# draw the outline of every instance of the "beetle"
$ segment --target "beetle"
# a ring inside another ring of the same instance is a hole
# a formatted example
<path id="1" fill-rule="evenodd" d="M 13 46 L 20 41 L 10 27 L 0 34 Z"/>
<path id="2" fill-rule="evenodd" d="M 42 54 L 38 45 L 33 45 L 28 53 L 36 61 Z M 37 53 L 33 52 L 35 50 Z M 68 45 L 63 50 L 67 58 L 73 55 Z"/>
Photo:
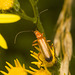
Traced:
<path id="1" fill-rule="evenodd" d="M 38 40 L 34 40 L 32 46 L 38 45 L 40 47 L 41 51 L 41 53 L 42 53 L 44 57 L 47 62 L 51 62 L 53 59 L 52 53 L 51 53 L 49 44 L 47 43 L 51 41 L 52 40 L 46 40 L 46 39 L 43 35 L 43 33 L 41 33 L 37 30 L 35 30 L 34 33 L 37 39 Z M 36 43 L 37 42 L 39 43 Z"/>

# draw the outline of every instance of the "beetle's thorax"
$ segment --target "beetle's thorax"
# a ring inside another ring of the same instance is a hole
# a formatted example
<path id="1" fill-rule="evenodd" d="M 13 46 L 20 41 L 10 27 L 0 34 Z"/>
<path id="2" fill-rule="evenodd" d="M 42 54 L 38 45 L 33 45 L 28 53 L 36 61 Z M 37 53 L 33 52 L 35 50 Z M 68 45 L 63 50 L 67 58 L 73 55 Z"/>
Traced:
<path id="1" fill-rule="evenodd" d="M 40 32 L 36 30 L 37 31 L 34 31 L 35 34 L 37 39 L 39 39 L 43 37 L 43 36 Z"/>

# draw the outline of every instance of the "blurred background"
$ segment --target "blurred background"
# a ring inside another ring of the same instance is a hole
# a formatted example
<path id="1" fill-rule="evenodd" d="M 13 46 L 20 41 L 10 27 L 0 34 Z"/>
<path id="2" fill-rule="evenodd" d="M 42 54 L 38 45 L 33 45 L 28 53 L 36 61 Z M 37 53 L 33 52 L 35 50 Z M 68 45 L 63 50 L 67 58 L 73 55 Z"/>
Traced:
<path id="1" fill-rule="evenodd" d="M 33 32 L 26 32 L 19 35 L 18 36 L 16 42 L 16 44 L 14 44 L 14 40 L 17 33 L 21 31 L 28 31 L 36 29 L 36 27 L 32 22 L 22 19 L 21 20 L 15 23 L 9 24 L 0 24 L 0 32 L 3 36 L 7 42 L 8 48 L 8 50 L 5 50 L 0 47 L 0 70 L 6 71 L 7 73 L 7 71 L 4 66 L 7 64 L 5 62 L 7 61 L 13 65 L 14 67 L 14 59 L 18 58 L 21 64 L 25 63 L 23 64 L 25 64 L 27 69 L 28 69 L 29 66 L 36 67 L 32 65 L 31 66 L 31 61 L 32 61 L 36 60 L 34 58 L 30 56 L 30 50 L 34 50 L 34 51 L 36 50 L 32 47 L 32 43 L 36 38 Z M 52 44 L 56 31 L 56 24 L 58 17 L 63 5 L 64 0 L 39 0 L 38 4 L 38 8 L 39 12 L 44 11 L 42 10 L 48 9 L 47 11 L 41 14 L 40 15 L 41 21 L 44 28 L 46 34 L 46 38 L 52 41 L 51 42 Z M 71 32 L 73 40 L 73 54 L 72 59 L 70 63 L 70 70 L 72 75 L 74 75 L 75 71 L 74 68 L 75 70 L 75 50 L 74 52 L 75 46 L 75 25 L 74 27 L 75 23 L 75 0 L 73 0 L 72 9 L 72 23 Z M 28 15 L 32 17 L 33 17 L 33 11 L 31 6 L 29 2 L 29 0 L 19 0 L 19 1 L 21 5 L 21 7 L 27 14 Z M 2 75 L 1 72 L 0 75 Z"/>

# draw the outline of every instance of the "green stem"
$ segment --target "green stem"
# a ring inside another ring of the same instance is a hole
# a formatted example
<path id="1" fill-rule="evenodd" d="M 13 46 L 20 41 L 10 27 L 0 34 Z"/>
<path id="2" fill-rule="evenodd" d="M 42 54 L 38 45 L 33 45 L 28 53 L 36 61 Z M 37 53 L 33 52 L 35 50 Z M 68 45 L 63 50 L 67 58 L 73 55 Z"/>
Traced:
<path id="1" fill-rule="evenodd" d="M 34 23 L 35 23 L 35 18 L 30 17 L 21 9 L 20 8 L 21 12 L 20 10 L 19 14 L 23 19 L 28 20 Z"/>
<path id="2" fill-rule="evenodd" d="M 40 20 L 40 18 L 37 5 L 38 0 L 29 0 L 32 6 L 34 13 L 34 18 L 30 17 L 21 9 L 21 12 L 19 12 L 19 15 L 23 18 L 32 22 L 35 24 L 36 24 L 38 30 L 42 33 L 44 33 L 44 37 L 45 35 L 44 29 Z"/>
<path id="3" fill-rule="evenodd" d="M 22 18 L 28 20 L 32 22 L 34 22 L 35 18 L 32 18 L 28 16 L 25 14 L 23 14 Z"/>
<path id="4" fill-rule="evenodd" d="M 44 37 L 45 35 L 44 29 L 40 20 L 40 18 L 37 5 L 38 0 L 37 2 L 34 0 L 29 0 L 32 6 L 34 12 L 34 16 L 36 20 L 35 23 L 37 26 L 38 30 L 42 33 L 44 33 Z"/>

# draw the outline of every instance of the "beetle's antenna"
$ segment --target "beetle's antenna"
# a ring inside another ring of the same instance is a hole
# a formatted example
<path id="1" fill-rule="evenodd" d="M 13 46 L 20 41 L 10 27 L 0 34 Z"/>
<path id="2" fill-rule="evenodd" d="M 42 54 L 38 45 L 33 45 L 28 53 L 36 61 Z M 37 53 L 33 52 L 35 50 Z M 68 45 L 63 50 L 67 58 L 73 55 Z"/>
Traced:
<path id="1" fill-rule="evenodd" d="M 19 34 L 26 32 L 32 32 L 33 30 L 29 31 L 21 31 L 17 33 L 14 40 L 14 44 L 16 44 L 16 40 Z"/>
<path id="2" fill-rule="evenodd" d="M 47 9 L 44 10 L 39 13 L 41 14 L 45 12 L 49 10 Z"/>

